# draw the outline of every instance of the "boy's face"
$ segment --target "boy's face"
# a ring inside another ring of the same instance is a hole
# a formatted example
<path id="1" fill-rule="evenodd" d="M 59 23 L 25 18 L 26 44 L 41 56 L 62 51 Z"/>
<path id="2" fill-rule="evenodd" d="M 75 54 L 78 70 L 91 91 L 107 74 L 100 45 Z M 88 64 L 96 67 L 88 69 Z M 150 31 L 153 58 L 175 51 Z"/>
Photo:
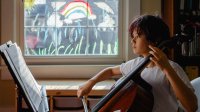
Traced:
<path id="1" fill-rule="evenodd" d="M 144 34 L 140 34 L 140 36 L 137 31 L 138 30 L 134 30 L 133 32 L 133 36 L 131 41 L 132 45 L 133 52 L 136 54 L 140 55 L 144 57 L 149 55 L 149 52 L 150 50 L 148 46 L 149 44 L 149 42 L 146 38 Z"/>

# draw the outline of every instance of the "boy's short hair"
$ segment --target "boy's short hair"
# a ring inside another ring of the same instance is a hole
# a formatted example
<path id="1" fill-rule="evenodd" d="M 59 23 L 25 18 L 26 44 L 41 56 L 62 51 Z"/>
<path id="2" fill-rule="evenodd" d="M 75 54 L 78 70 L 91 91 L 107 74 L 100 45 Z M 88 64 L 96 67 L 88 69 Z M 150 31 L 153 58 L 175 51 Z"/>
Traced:
<path id="1" fill-rule="evenodd" d="M 170 35 L 169 28 L 165 22 L 159 17 L 151 15 L 144 15 L 142 16 L 141 16 L 133 20 L 131 24 L 130 23 L 129 32 L 130 36 L 133 37 L 133 31 L 136 30 L 137 30 L 138 35 L 144 34 L 146 36 L 147 40 L 155 44 L 159 43 L 170 38 Z"/>

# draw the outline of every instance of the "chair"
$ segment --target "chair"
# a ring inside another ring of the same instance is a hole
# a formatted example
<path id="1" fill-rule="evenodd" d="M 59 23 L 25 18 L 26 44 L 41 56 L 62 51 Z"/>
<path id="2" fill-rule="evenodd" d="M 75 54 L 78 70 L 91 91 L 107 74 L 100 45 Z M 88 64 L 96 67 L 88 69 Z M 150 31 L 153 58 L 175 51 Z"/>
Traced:
<path id="1" fill-rule="evenodd" d="M 200 77 L 197 78 L 192 80 L 191 83 L 195 90 L 195 93 L 197 97 L 198 101 L 198 110 L 195 112 L 200 112 Z"/>

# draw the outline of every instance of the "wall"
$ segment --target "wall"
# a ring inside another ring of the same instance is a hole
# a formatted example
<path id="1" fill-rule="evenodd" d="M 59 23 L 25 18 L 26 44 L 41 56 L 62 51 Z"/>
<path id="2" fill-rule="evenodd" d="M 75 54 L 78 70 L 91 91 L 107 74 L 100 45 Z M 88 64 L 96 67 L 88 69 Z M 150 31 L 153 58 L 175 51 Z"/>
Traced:
<path id="1" fill-rule="evenodd" d="M 13 108 L 15 105 L 14 98 L 15 100 L 15 86 L 13 81 L 9 80 L 0 80 L 0 92 L 1 90 L 0 95 L 0 111 L 2 112 L 1 109 L 2 108 Z M 160 16 L 161 10 L 161 0 L 141 0 L 141 14 L 154 14 L 152 15 L 159 14 Z M 0 10 L 1 15 L 2 13 L 1 17 L 3 17 L 3 13 L 9 13 L 7 12 L 1 12 Z M 4 2 L 8 0 L 1 0 L 0 2 L 4 1 Z M 1 11 L 2 6 L 0 4 L 0 9 Z M 2 30 L 2 29 L 1 27 L 0 30 L 0 34 Z M 1 19 L 0 21 L 0 27 L 1 25 Z"/>
<path id="2" fill-rule="evenodd" d="M 8 111 L 10 111 L 10 107 L 11 108 L 13 108 L 15 104 L 14 100 L 15 98 L 15 86 L 12 80 L 0 80 L 0 92 L 1 90 L 0 95 L 0 112 L 4 112 L 4 107 L 5 109 L 8 108 L 9 110 L 5 110 L 5 112 Z M 1 38 L 1 33 L 3 28 L 1 27 L 2 23 L 1 20 L 2 20 L 1 18 L 3 17 L 3 13 L 7 13 L 5 12 L 1 12 L 2 10 L 1 11 L 2 6 L 1 4 L 2 0 L 0 2 L 0 16 L 1 14 L 0 18 L 1 16 L 0 21 L 0 36 Z M 1 62 L 2 60 L 2 59 L 0 60 Z M 1 78 L 1 73 L 0 76 Z"/>
<path id="3" fill-rule="evenodd" d="M 141 0 L 141 14 L 148 14 L 157 15 L 161 15 L 161 0 Z"/>

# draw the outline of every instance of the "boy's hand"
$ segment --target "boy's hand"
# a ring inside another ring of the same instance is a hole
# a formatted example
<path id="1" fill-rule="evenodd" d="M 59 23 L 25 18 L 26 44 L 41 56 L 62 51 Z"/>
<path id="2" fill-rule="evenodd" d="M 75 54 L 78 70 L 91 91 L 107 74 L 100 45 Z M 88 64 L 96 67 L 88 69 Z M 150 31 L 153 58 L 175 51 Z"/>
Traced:
<path id="1" fill-rule="evenodd" d="M 150 45 L 149 44 L 149 48 L 153 51 L 148 52 L 154 56 L 149 59 L 157 65 L 155 66 L 157 66 L 163 71 L 166 69 L 171 68 L 171 65 L 170 65 L 167 57 L 163 51 L 156 47 L 154 47 Z"/>
<path id="2" fill-rule="evenodd" d="M 79 98 L 85 96 L 87 96 L 92 89 L 92 88 L 94 84 L 95 83 L 91 80 L 88 80 L 87 82 L 80 86 L 79 87 L 77 91 L 77 95 Z"/>

